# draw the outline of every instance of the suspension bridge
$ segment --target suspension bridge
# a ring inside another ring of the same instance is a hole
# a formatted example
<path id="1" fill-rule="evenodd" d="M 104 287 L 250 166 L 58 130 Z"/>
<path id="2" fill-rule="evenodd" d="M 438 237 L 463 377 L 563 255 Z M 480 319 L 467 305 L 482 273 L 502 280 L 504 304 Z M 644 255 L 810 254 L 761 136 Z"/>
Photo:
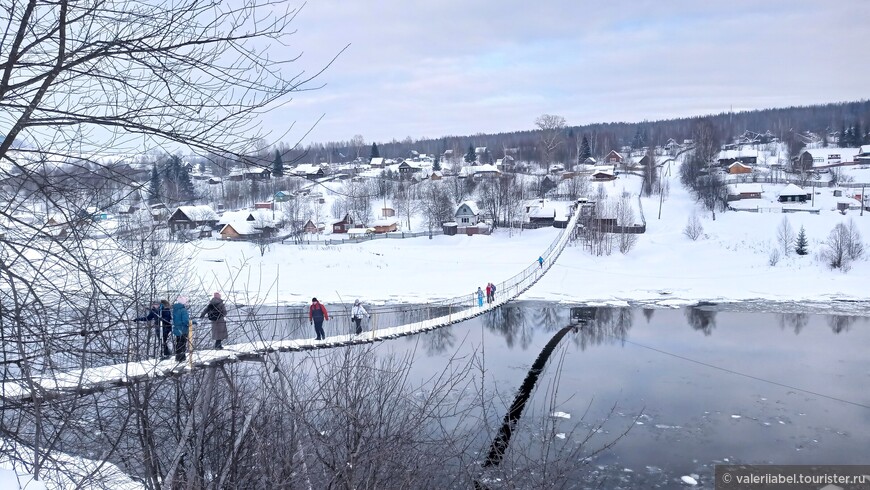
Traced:
<path id="1" fill-rule="evenodd" d="M 538 282 L 552 267 L 574 234 L 581 214 L 575 205 L 570 210 L 570 218 L 565 228 L 540 256 L 544 261 L 533 260 L 525 269 L 496 285 L 496 294 L 492 301 L 479 305 L 477 294 L 470 294 L 421 305 L 398 308 L 393 315 L 383 315 L 373 312 L 368 331 L 358 335 L 348 334 L 329 336 L 324 340 L 312 340 L 306 313 L 265 319 L 274 323 L 271 329 L 259 328 L 256 340 L 228 345 L 221 350 L 197 348 L 188 353 L 188 359 L 181 363 L 174 360 L 157 358 L 65 371 L 61 370 L 40 374 L 21 380 L 5 380 L 0 387 L 0 398 L 7 402 L 41 401 L 70 396 L 79 396 L 134 384 L 144 380 L 181 375 L 197 370 L 233 362 L 260 360 L 270 353 L 315 350 L 371 343 L 427 332 L 467 320 L 496 309 L 514 300 Z M 330 321 L 343 321 L 347 325 L 351 322 L 344 312 L 330 316 Z M 280 331 L 279 324 L 296 324 L 298 329 Z M 302 335 L 306 338 L 281 338 Z M 256 319 L 262 328 L 263 319 Z"/>

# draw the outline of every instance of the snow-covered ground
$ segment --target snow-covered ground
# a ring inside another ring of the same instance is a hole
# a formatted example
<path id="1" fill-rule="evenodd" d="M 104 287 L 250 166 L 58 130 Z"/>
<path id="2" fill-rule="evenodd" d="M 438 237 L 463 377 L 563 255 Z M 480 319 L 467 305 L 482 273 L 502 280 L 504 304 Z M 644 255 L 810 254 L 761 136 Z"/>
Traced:
<path id="1" fill-rule="evenodd" d="M 816 257 L 835 223 L 854 219 L 865 241 L 870 235 L 870 213 L 861 217 L 856 210 L 843 215 L 824 205 L 819 214 L 726 212 L 712 215 L 703 211 L 680 184 L 675 169 L 668 178 L 671 189 L 658 220 L 659 196 L 642 199 L 648 230 L 627 255 L 593 256 L 578 244 L 566 249 L 551 272 L 520 299 L 551 300 L 574 302 L 650 302 L 666 306 L 703 301 L 737 301 L 754 300 L 823 302 L 832 299 L 870 299 L 870 290 L 865 288 L 870 267 L 865 260 L 856 261 L 848 273 L 829 269 Z M 257 301 L 278 304 L 307 303 L 313 295 L 326 302 L 351 301 L 357 297 L 369 302 L 419 302 L 467 294 L 488 282 L 503 281 L 530 264 L 558 236 L 559 228 L 532 230 L 497 230 L 490 236 L 444 236 L 383 240 L 335 246 L 276 244 L 261 258 L 257 249 L 250 244 L 207 241 L 187 245 L 205 295 L 217 289 L 228 293 L 232 302 L 250 304 Z M 809 256 L 784 256 L 776 266 L 767 265 L 770 251 L 777 246 L 776 229 L 785 215 L 796 233 L 804 225 L 809 241 Z M 636 176 L 622 176 L 606 186 L 612 196 L 625 189 L 636 193 L 640 186 Z M 691 213 L 699 214 L 705 233 L 695 242 L 682 234 Z M 772 193 L 776 187 L 766 183 Z"/>

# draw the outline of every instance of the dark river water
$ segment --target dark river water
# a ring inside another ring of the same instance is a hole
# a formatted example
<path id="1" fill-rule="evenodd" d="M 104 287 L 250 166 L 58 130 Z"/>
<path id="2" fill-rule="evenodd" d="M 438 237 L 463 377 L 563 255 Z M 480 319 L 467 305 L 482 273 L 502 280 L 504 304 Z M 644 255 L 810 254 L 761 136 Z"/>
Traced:
<path id="1" fill-rule="evenodd" d="M 607 487 L 675 487 L 683 475 L 696 475 L 701 487 L 711 488 L 714 463 L 831 464 L 867 464 L 870 445 L 870 325 L 867 317 L 823 314 L 718 311 L 713 307 L 673 309 L 605 308 L 575 310 L 575 314 L 592 319 L 579 330 L 563 337 L 540 378 L 523 417 L 547 417 L 558 411 L 557 430 L 564 430 L 566 444 L 582 437 L 600 421 L 603 425 L 586 446 L 591 450 L 610 441 L 630 427 L 628 434 L 607 450 L 587 461 L 590 471 L 608 478 Z M 431 333 L 382 343 L 377 350 L 386 353 L 415 352 L 414 373 L 422 378 L 443 369 L 450 358 L 482 351 L 488 388 L 504 394 L 508 404 L 540 352 L 557 331 L 571 322 L 572 308 L 550 303 L 517 303 L 481 317 Z"/>

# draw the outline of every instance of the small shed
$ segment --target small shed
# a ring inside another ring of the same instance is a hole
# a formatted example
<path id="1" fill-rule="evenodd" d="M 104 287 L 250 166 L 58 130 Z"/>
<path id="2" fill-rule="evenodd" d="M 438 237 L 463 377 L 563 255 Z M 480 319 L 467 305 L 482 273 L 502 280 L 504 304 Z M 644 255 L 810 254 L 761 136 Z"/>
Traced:
<path id="1" fill-rule="evenodd" d="M 305 222 L 303 226 L 303 230 L 305 233 L 309 233 L 313 234 L 317 233 L 321 233 L 325 228 L 324 224 L 320 223 L 315 223 L 310 219 Z"/>
<path id="2" fill-rule="evenodd" d="M 447 222 L 442 224 L 443 234 L 447 236 L 456 236 L 458 229 L 458 223 L 454 222 Z"/>

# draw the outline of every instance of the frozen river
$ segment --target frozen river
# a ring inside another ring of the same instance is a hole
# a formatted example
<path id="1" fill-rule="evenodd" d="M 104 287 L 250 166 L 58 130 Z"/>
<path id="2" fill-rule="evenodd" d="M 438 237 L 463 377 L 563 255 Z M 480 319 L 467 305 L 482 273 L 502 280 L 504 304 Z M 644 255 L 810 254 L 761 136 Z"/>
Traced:
<path id="1" fill-rule="evenodd" d="M 712 488 L 713 465 L 719 462 L 794 464 L 866 464 L 870 437 L 870 320 L 851 311 L 846 315 L 800 313 L 794 307 L 790 313 L 741 312 L 738 305 L 729 305 L 726 311 L 716 306 L 678 309 L 598 308 L 583 311 L 596 317 L 579 332 L 567 335 L 553 354 L 522 417 L 532 420 L 561 412 L 556 429 L 567 436 L 559 444 L 574 444 L 602 420 L 603 426 L 586 445 L 590 450 L 609 442 L 630 427 L 630 431 L 610 449 L 586 461 L 585 474 L 607 479 L 606 487 L 671 487 L 677 485 L 682 475 L 697 475 L 701 487 Z M 415 371 L 421 376 L 442 369 L 450 357 L 483 351 L 488 389 L 499 391 L 509 402 L 543 347 L 559 329 L 570 323 L 571 308 L 553 303 L 518 303 L 502 308 L 497 312 L 428 334 L 384 343 L 377 349 L 392 352 L 415 351 Z"/>

